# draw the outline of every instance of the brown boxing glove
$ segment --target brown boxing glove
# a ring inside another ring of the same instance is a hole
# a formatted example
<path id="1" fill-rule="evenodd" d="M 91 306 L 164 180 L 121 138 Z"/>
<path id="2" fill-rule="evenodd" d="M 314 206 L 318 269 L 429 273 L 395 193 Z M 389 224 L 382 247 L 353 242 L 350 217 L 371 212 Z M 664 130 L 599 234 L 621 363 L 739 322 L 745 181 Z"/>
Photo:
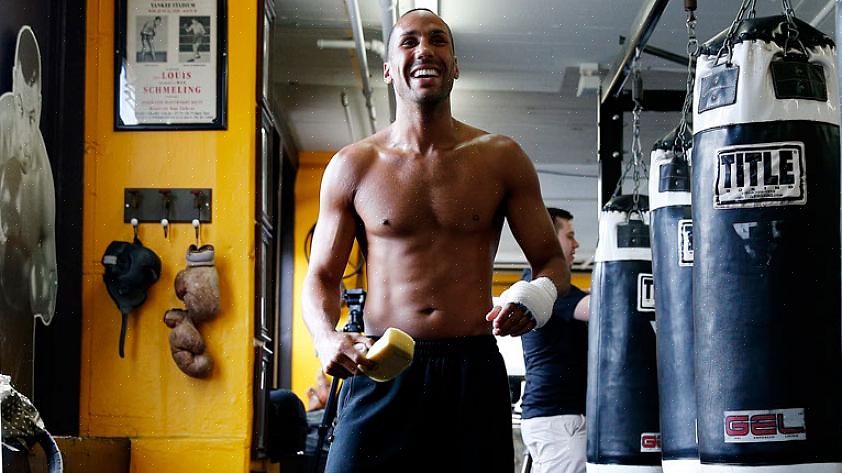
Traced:
<path id="1" fill-rule="evenodd" d="M 205 351 L 205 346 L 201 335 L 192 321 L 188 311 L 180 309 L 171 309 L 164 315 L 164 323 L 173 330 L 169 333 L 169 339 L 172 356 L 177 365 L 183 372 L 192 377 L 201 378 L 207 377 L 211 373 L 213 366 L 213 360 Z"/>
<path id="2" fill-rule="evenodd" d="M 175 289 L 177 297 L 183 300 L 193 322 L 197 324 L 210 320 L 220 311 L 220 298 L 218 274 L 214 262 L 214 249 L 212 245 L 204 245 L 198 249 L 195 245 L 191 245 L 187 253 L 187 267 L 178 273 L 175 280 Z"/>

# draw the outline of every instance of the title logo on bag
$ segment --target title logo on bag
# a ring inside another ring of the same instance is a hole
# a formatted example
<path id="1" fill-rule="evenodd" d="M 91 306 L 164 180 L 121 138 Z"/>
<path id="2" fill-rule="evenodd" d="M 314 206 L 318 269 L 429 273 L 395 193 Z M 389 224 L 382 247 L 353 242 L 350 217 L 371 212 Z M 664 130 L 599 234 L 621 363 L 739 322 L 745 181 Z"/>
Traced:
<path id="1" fill-rule="evenodd" d="M 725 208 L 740 208 L 763 207 L 806 204 L 807 198 L 806 194 L 804 144 L 800 142 L 784 142 L 726 147 L 717 151 L 717 172 L 714 197 L 714 207 L 718 209 Z"/>
<path id="2" fill-rule="evenodd" d="M 661 434 L 656 432 L 654 433 L 641 433 L 641 447 L 640 451 L 645 453 L 648 452 L 662 452 L 661 443 Z"/>
<path id="3" fill-rule="evenodd" d="M 765 410 L 724 411 L 724 443 L 748 443 L 775 442 L 797 440 L 806 440 L 806 429 L 803 408 L 793 408 L 789 409 Z"/>
<path id="4" fill-rule="evenodd" d="M 691 219 L 678 220 L 678 226 L 679 258 L 678 262 L 680 267 L 693 266 L 694 259 L 693 238 L 693 223 Z"/>
<path id="5" fill-rule="evenodd" d="M 654 279 L 652 274 L 640 273 L 638 277 L 637 306 L 637 311 L 644 312 L 655 312 L 654 286 Z"/>

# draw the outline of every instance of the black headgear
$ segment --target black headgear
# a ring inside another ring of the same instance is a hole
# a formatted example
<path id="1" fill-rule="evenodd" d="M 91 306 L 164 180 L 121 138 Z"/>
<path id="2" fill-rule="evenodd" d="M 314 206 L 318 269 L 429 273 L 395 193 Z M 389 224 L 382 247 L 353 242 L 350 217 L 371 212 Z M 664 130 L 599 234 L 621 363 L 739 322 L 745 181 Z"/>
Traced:
<path id="1" fill-rule="evenodd" d="M 119 348 L 120 357 L 124 357 L 124 345 L 128 315 L 131 311 L 143 304 L 147 296 L 147 290 L 159 279 L 161 268 L 161 262 L 159 257 L 151 250 L 143 246 L 139 240 L 135 239 L 132 243 L 121 241 L 112 241 L 107 248 L 101 262 L 105 269 L 103 278 L 109 294 L 118 307 L 122 315 L 122 321 Z"/>

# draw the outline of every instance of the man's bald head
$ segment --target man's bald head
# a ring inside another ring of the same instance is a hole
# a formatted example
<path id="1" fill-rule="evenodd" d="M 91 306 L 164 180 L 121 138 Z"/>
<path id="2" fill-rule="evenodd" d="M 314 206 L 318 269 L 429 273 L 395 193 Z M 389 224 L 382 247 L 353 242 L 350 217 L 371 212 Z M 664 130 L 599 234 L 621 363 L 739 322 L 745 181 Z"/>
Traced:
<path id="1" fill-rule="evenodd" d="M 401 15 L 391 29 L 387 47 L 390 52 L 391 48 L 392 38 L 394 35 L 396 30 L 401 23 L 401 20 L 405 17 L 411 14 L 417 14 L 420 12 L 425 12 L 434 16 L 444 24 L 450 40 L 451 50 L 455 55 L 455 43 L 452 31 L 447 23 L 437 14 L 431 10 L 426 8 L 415 8 L 405 12 L 405 13 Z"/>

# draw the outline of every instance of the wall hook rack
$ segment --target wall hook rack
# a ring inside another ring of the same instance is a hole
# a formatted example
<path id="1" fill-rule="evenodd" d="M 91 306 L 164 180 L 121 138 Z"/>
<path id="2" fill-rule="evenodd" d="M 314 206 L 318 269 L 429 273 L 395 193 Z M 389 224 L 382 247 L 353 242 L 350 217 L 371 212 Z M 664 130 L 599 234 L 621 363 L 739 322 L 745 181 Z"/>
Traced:
<path id="1" fill-rule="evenodd" d="M 201 223 L 212 223 L 212 189 L 208 188 L 125 188 L 124 193 L 124 223 L 130 223 L 134 218 L 140 223 L 161 223 L 162 219 L 166 219 L 168 224 L 177 223 L 192 223 L 194 219 L 198 219 Z"/>

